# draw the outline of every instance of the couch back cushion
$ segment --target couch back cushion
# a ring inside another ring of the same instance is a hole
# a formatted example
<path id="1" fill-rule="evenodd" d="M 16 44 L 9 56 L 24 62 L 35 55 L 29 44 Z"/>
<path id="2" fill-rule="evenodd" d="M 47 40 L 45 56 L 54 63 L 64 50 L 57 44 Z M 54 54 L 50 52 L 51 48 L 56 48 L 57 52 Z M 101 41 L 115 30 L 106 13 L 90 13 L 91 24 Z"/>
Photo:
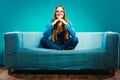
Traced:
<path id="1" fill-rule="evenodd" d="M 75 49 L 92 49 L 95 48 L 93 49 L 98 48 L 105 48 L 105 44 L 106 38 L 105 33 L 101 32 L 77 32 L 76 34 L 77 38 L 78 36 L 79 42 L 76 47 Z M 24 32 L 22 33 L 23 41 L 22 39 L 22 44 L 24 48 L 35 47 L 42 47 L 42 45 L 40 43 L 40 39 L 43 37 L 42 32 Z"/>
<path id="2" fill-rule="evenodd" d="M 106 37 L 106 33 L 104 32 L 77 32 L 76 34 L 79 40 L 79 42 L 75 49 L 92 49 L 105 48 Z"/>
<path id="3" fill-rule="evenodd" d="M 42 47 L 40 44 L 40 40 L 42 37 L 42 32 L 23 32 L 22 35 L 23 38 L 21 39 L 23 39 L 22 42 L 23 47 L 25 48 L 38 47 Z"/>

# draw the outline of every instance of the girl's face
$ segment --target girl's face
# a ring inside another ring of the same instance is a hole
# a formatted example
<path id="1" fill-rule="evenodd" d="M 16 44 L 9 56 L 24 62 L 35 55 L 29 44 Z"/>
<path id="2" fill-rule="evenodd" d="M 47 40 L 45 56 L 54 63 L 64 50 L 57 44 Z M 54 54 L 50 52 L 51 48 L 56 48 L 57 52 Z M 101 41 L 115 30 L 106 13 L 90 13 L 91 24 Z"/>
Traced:
<path id="1" fill-rule="evenodd" d="M 56 16 L 58 19 L 62 19 L 64 15 L 64 11 L 62 7 L 58 7 L 55 12 Z"/>

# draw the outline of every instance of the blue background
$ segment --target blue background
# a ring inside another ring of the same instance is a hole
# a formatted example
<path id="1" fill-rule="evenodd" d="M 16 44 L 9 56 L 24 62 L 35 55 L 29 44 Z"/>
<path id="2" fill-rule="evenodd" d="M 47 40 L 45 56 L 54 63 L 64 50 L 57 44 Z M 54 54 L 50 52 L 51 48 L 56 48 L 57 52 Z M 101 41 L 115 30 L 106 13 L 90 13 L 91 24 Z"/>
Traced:
<path id="1" fill-rule="evenodd" d="M 81 32 L 99 32 L 112 31 L 120 33 L 120 0 L 0 0 L 0 64 L 3 65 L 4 61 L 4 41 L 3 37 L 5 32 L 17 31 L 32 32 L 39 32 L 44 31 L 46 25 L 49 20 L 53 19 L 53 12 L 55 7 L 59 4 L 63 5 L 64 6 L 66 11 L 67 17 L 73 24 L 75 28 L 76 31 Z"/>

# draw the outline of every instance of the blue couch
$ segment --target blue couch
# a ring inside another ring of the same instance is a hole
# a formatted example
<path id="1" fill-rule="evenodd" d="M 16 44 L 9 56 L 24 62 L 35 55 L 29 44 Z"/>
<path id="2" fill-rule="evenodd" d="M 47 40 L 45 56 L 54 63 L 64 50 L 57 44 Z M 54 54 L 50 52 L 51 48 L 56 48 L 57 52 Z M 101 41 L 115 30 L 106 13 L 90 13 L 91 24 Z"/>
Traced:
<path id="1" fill-rule="evenodd" d="M 119 58 L 118 60 L 119 50 L 119 34 L 115 32 L 77 32 L 76 34 L 79 39 L 79 43 L 78 44 L 74 50 L 57 50 L 47 49 L 43 48 L 41 44 L 40 45 L 40 40 L 43 35 L 42 36 L 42 32 L 8 32 L 4 34 L 5 48 L 5 65 L 8 69 L 8 73 L 10 73 L 14 70 L 21 69 L 29 69 L 48 70 L 73 70 L 88 69 L 92 69 L 109 70 L 114 71 L 118 66 Z"/>

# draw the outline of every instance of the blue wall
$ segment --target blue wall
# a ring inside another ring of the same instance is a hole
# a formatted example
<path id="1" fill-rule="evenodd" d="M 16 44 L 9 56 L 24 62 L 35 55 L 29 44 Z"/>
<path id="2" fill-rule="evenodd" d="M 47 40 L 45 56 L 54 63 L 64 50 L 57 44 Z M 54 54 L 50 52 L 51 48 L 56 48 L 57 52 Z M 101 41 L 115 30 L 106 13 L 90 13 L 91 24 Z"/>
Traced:
<path id="1" fill-rule="evenodd" d="M 53 12 L 56 5 L 61 4 L 64 6 L 67 14 L 67 18 L 72 22 L 76 30 L 76 31 L 85 32 L 97 32 L 112 31 L 119 32 L 120 34 L 120 0 L 0 0 L 0 45 L 0 64 L 3 64 L 4 43 L 3 36 L 5 32 L 14 31 L 28 31 L 26 32 L 33 31 L 31 32 L 38 31 L 44 31 L 45 27 L 45 26 L 49 20 L 51 20 L 53 17 Z"/>

